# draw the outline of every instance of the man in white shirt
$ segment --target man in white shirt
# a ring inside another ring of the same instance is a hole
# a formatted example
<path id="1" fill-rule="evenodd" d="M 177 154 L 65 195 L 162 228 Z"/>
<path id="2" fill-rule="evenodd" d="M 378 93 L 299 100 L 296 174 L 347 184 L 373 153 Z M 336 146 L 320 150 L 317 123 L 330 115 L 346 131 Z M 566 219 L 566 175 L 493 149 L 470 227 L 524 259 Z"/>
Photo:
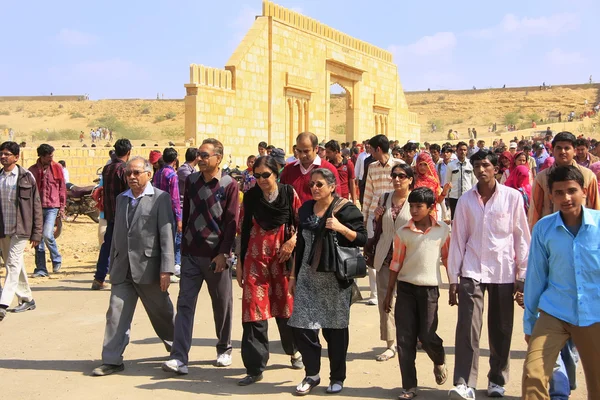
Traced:
<path id="1" fill-rule="evenodd" d="M 65 183 L 68 185 L 70 182 L 70 177 L 69 172 L 66 166 L 66 162 L 63 160 L 58 161 L 58 162 L 62 167 L 63 174 Z"/>
<path id="2" fill-rule="evenodd" d="M 488 297 L 487 321 L 489 336 L 490 356 L 487 393 L 489 397 L 503 397 L 509 373 L 510 354 L 514 315 L 514 294 L 523 293 L 523 282 L 526 275 L 530 236 L 522 196 L 519 192 L 496 182 L 495 175 L 498 169 L 498 156 L 490 152 L 480 151 L 472 156 L 473 169 L 478 183 L 461 197 L 456 210 L 456 218 L 452 227 L 452 234 L 448 259 L 449 301 L 451 306 L 458 305 L 458 318 L 456 332 L 454 382 L 455 387 L 449 391 L 449 399 L 465 399 L 474 400 L 479 362 L 479 347 L 483 317 L 484 297 Z"/>
<path id="3" fill-rule="evenodd" d="M 468 149 L 468 145 L 464 142 L 458 142 L 456 150 L 457 159 L 452 161 L 447 166 L 445 183 L 451 183 L 452 187 L 448 197 L 453 221 L 457 204 L 460 197 L 477 183 L 477 180 L 473 172 L 473 168 L 470 162 L 466 157 Z"/>

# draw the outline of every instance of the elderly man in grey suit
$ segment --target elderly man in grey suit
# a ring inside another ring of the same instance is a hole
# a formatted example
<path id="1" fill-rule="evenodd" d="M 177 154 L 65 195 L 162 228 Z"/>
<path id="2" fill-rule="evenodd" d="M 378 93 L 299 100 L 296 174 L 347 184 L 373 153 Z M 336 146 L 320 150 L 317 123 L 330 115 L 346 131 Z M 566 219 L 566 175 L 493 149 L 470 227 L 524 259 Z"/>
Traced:
<path id="1" fill-rule="evenodd" d="M 174 334 L 174 309 L 167 290 L 170 283 L 170 276 L 175 272 L 174 263 L 173 213 L 169 194 L 153 187 L 150 183 L 152 165 L 141 157 L 135 157 L 128 161 L 125 172 L 130 189 L 117 196 L 114 234 L 111 247 L 110 268 L 111 293 L 106 325 L 102 356 L 103 364 L 91 373 L 96 376 L 103 376 L 124 370 L 123 353 L 128 343 L 131 324 L 138 298 L 140 298 L 155 331 L 170 352 Z"/>

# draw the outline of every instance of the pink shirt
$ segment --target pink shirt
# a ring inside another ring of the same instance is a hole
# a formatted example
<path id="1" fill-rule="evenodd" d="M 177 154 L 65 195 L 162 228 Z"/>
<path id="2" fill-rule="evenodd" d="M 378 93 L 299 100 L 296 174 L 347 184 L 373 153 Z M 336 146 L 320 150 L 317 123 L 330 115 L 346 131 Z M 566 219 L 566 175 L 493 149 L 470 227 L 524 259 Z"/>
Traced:
<path id="1" fill-rule="evenodd" d="M 450 283 L 458 283 L 460 277 L 470 278 L 479 282 L 495 284 L 514 283 L 516 279 L 525 279 L 530 238 L 530 234 L 521 194 L 516 190 L 496 183 L 496 188 L 494 193 L 484 206 L 476 186 L 462 195 L 457 205 L 455 218 L 452 227 L 451 241 L 448 260 L 448 273 Z"/>

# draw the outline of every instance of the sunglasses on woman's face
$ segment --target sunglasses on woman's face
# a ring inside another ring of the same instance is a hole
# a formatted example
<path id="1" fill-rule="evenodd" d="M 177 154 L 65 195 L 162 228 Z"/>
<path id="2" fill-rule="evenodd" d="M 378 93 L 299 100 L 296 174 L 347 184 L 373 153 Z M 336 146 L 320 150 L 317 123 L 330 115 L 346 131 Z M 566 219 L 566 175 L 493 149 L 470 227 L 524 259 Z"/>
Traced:
<path id="1" fill-rule="evenodd" d="M 266 180 L 267 179 L 273 174 L 270 172 L 264 172 L 262 173 L 254 174 L 255 178 L 257 179 L 261 178 Z"/>
<path id="2" fill-rule="evenodd" d="M 402 173 L 391 173 L 391 179 L 393 180 L 397 178 L 400 178 L 398 179 L 403 180 L 407 178 L 407 175 Z"/>
<path id="3" fill-rule="evenodd" d="M 311 181 L 309 185 L 311 189 L 312 188 L 315 187 L 315 186 L 320 189 L 321 188 L 324 186 L 324 183 L 320 181 Z"/>

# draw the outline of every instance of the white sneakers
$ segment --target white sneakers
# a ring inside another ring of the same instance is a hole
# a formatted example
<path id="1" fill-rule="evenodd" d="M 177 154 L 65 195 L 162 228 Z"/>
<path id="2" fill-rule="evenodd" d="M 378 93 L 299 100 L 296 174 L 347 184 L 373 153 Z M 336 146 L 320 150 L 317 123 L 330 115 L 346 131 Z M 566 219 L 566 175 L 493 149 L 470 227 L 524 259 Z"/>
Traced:
<path id="1" fill-rule="evenodd" d="M 162 363 L 162 369 L 167 372 L 172 372 L 177 374 L 182 375 L 188 374 L 188 366 L 179 360 L 175 359 L 171 359 Z M 232 365 L 232 358 L 230 354 L 223 353 L 225 354 L 221 354 L 217 357 L 216 364 L 217 367 L 226 367 Z"/>
<path id="2" fill-rule="evenodd" d="M 488 397 L 494 397 L 498 398 L 500 397 L 504 397 L 505 390 L 503 386 L 498 385 L 492 382 L 489 382 L 487 393 Z"/>
<path id="3" fill-rule="evenodd" d="M 224 353 L 217 356 L 216 365 L 218 367 L 226 367 L 231 365 L 232 363 L 232 358 L 230 354 Z"/>
<path id="4" fill-rule="evenodd" d="M 459 384 L 454 388 L 449 391 L 448 396 L 449 394 L 449 399 L 454 400 L 475 400 L 475 391 L 471 388 L 463 384 Z"/>
<path id="5" fill-rule="evenodd" d="M 162 365 L 162 369 L 167 372 L 173 372 L 177 374 L 182 375 L 188 374 L 188 367 L 182 362 L 176 359 L 170 359 L 172 360 L 165 361 Z"/>
<path id="6" fill-rule="evenodd" d="M 475 392 L 473 388 L 468 387 L 464 384 L 460 384 L 454 388 L 449 391 L 449 399 L 454 400 L 475 400 Z M 492 382 L 489 382 L 487 393 L 488 397 L 500 398 L 504 396 L 505 392 L 505 388 Z"/>

